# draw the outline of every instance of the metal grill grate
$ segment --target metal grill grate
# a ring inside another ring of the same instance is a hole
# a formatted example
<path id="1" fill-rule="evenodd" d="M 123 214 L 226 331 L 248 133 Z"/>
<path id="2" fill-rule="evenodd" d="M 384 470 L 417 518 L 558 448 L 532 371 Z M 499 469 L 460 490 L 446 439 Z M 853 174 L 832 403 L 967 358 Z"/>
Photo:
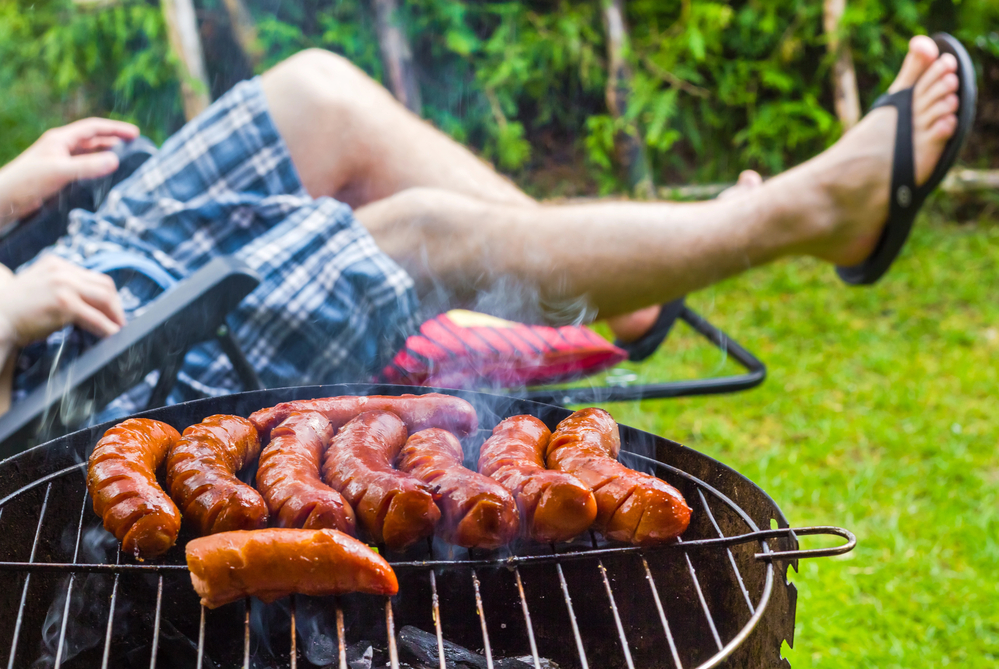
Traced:
<path id="1" fill-rule="evenodd" d="M 432 609 L 429 613 L 437 639 L 440 668 L 446 667 L 441 609 L 447 606 L 438 592 L 437 575 L 444 570 L 466 572 L 474 593 L 482 651 L 490 668 L 495 663 L 489 628 L 498 624 L 485 598 L 478 570 L 505 566 L 512 572 L 524 635 L 535 669 L 543 669 L 528 599 L 529 586 L 521 574 L 521 566 L 553 565 L 575 644 L 573 661 L 585 669 L 591 665 L 563 565 L 572 562 L 594 563 L 594 582 L 583 586 L 603 590 L 616 632 L 620 666 L 632 669 L 636 666 L 612 582 L 612 571 L 605 565 L 604 558 L 625 558 L 637 561 L 649 589 L 646 599 L 654 611 L 661 639 L 669 649 L 669 665 L 679 669 L 692 669 L 680 656 L 692 654 L 678 645 L 650 559 L 668 554 L 672 560 L 682 560 L 715 647 L 711 656 L 695 665 L 701 669 L 713 667 L 729 656 L 756 627 L 770 600 L 775 574 L 773 559 L 838 554 L 851 550 L 856 541 L 848 531 L 827 527 L 762 531 L 733 501 L 700 479 L 668 465 L 630 454 L 663 471 L 659 475 L 683 478 L 696 486 L 696 495 L 688 498 L 697 514 L 707 519 L 716 536 L 690 540 L 658 548 L 603 546 L 591 535 L 589 548 L 500 558 L 471 556 L 463 560 L 416 560 L 392 562 L 398 573 L 414 572 L 427 580 L 431 593 Z M 188 579 L 184 564 L 122 564 L 120 550 L 114 564 L 82 563 L 78 560 L 86 518 L 93 517 L 86 493 L 79 503 L 72 562 L 37 562 L 38 545 L 55 485 L 60 495 L 77 486 L 64 484 L 81 476 L 85 466 L 80 464 L 46 476 L 0 499 L 0 521 L 5 510 L 29 492 L 45 486 L 28 562 L 0 562 L 0 570 L 25 573 L 7 663 L 8 669 L 14 669 L 18 660 L 23 623 L 33 575 L 48 572 L 69 573 L 53 666 L 62 666 L 68 622 L 78 574 L 108 573 L 114 576 L 102 654 L 102 668 L 110 665 L 120 576 L 130 573 L 153 573 L 157 578 L 149 668 L 155 669 L 159 649 L 165 578 Z M 694 564 L 704 550 L 724 553 L 744 605 L 744 620 L 735 634 L 726 635 L 720 631 L 702 586 L 702 578 Z M 768 538 L 830 532 L 848 539 L 848 544 L 832 549 L 774 552 L 767 542 Z M 757 544 L 762 552 L 751 557 L 764 567 L 763 587 L 751 592 L 732 547 L 749 543 Z M 348 669 L 346 650 L 348 643 L 342 600 L 335 599 L 338 669 Z M 390 667 L 399 668 L 392 599 L 384 598 L 384 615 Z M 720 508 L 741 517 L 746 533 L 724 536 L 709 498 Z M 244 613 L 242 667 L 250 668 L 252 653 L 251 608 L 247 602 Z M 298 658 L 295 596 L 290 603 L 289 667 L 296 669 Z M 205 655 L 206 611 L 201 607 L 196 662 L 200 669 Z"/>
<path id="2" fill-rule="evenodd" d="M 668 440 L 622 426 L 623 459 L 629 466 L 650 471 L 679 488 L 694 511 L 683 541 L 651 549 L 600 543 L 593 535 L 558 548 L 525 544 L 514 554 L 462 552 L 441 560 L 429 545 L 391 561 L 400 579 L 400 595 L 392 599 L 361 595 L 317 599 L 297 595 L 264 608 L 247 600 L 210 612 L 199 606 L 183 561 L 184 533 L 178 546 L 156 564 L 136 564 L 117 550 L 94 559 L 84 544 L 99 523 L 86 496 L 82 459 L 108 424 L 64 437 L 0 463 L 0 649 L 8 646 L 7 669 L 30 666 L 43 643 L 51 666 L 117 666 L 124 651 L 132 666 L 210 666 L 210 662 L 231 666 L 308 667 L 310 630 L 322 622 L 329 645 L 326 666 L 348 669 L 348 654 L 361 639 L 377 641 L 390 667 L 401 667 L 397 635 L 411 625 L 423 631 L 437 648 L 434 664 L 444 668 L 448 641 L 480 652 L 489 668 L 503 665 L 501 658 L 520 657 L 538 669 L 549 659 L 564 669 L 598 667 L 689 669 L 715 667 L 727 658 L 747 666 L 781 666 L 780 644 L 792 640 L 795 592 L 785 573 L 797 558 L 844 553 L 853 547 L 856 539 L 844 529 L 824 527 L 790 530 L 778 507 L 756 486 L 722 464 Z M 283 401 L 338 395 L 413 392 L 411 388 L 354 385 L 260 391 L 166 407 L 144 414 L 182 428 L 216 412 L 242 414 Z M 553 426 L 570 411 L 511 398 L 454 392 L 474 404 L 485 427 L 508 415 L 531 413 Z M 797 551 L 797 537 L 806 534 L 836 534 L 849 542 L 835 549 Z M 74 640 L 81 624 L 92 627 L 85 650 Z M 190 651 L 180 663 L 169 653 Z M 775 521 L 782 529 L 765 527 Z"/>

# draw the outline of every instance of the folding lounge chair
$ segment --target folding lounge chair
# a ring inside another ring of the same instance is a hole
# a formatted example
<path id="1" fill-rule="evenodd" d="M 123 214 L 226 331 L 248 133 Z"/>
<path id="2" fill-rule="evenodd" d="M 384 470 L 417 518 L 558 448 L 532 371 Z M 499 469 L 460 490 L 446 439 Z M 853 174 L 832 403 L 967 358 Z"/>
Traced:
<path id="1" fill-rule="evenodd" d="M 147 408 L 161 406 L 169 395 L 186 352 L 199 343 L 215 339 L 232 363 L 245 390 L 264 387 L 227 328 L 226 315 L 259 284 L 259 277 L 235 258 L 217 258 L 157 298 L 156 303 L 117 334 L 100 341 L 52 377 L 47 386 L 35 391 L 0 418 L 0 459 L 82 426 L 91 414 L 156 370 L 160 373 Z M 427 321 L 381 375 L 382 380 L 413 385 L 467 386 L 476 375 L 460 374 L 449 382 L 443 374 L 464 366 L 482 371 L 484 359 L 497 368 L 514 369 L 514 375 L 484 375 L 484 385 L 496 389 L 504 377 L 517 388 L 506 391 L 518 397 L 558 405 L 650 399 L 737 392 L 761 384 L 767 371 L 760 360 L 684 304 L 676 316 L 746 369 L 745 373 L 723 377 L 626 386 L 543 387 L 608 368 L 627 355 L 589 329 L 579 326 L 552 328 L 497 322 L 480 315 L 477 323 L 458 323 L 454 312 Z M 128 176 L 157 150 L 145 137 L 118 147 L 120 169 L 108 178 L 74 183 L 0 240 L 0 263 L 14 270 L 66 232 L 69 211 L 77 207 L 94 211 L 110 188 Z M 511 357 L 507 363 L 495 359 L 506 351 Z M 494 335 L 506 344 L 488 343 Z"/>
<path id="2" fill-rule="evenodd" d="M 162 406 L 173 386 L 185 355 L 194 345 L 214 339 L 229 358 L 246 390 L 264 387 L 227 328 L 225 316 L 259 284 L 259 278 L 245 264 L 233 258 L 217 258 L 156 299 L 155 308 L 149 308 L 115 335 L 101 340 L 52 376 L 46 387 L 35 390 L 0 418 L 0 459 L 80 427 L 93 413 L 155 371 L 160 372 L 147 408 Z M 117 148 L 121 160 L 118 172 L 104 179 L 76 182 L 43 206 L 41 210 L 0 239 L 0 263 L 14 270 L 66 232 L 69 211 L 75 208 L 95 209 L 111 187 L 131 174 L 156 148 L 144 138 Z"/>

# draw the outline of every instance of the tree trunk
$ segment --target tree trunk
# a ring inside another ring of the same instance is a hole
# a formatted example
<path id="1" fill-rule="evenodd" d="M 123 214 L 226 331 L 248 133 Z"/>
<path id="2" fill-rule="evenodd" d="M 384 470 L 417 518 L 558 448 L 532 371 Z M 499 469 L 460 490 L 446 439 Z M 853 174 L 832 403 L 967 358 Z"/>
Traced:
<path id="1" fill-rule="evenodd" d="M 181 84 L 185 116 L 189 121 L 210 105 L 209 89 L 201 42 L 198 32 L 194 8 L 192 0 L 162 0 L 162 11 L 164 16 L 171 49 L 179 60 L 178 72 Z"/>
<path id="2" fill-rule="evenodd" d="M 835 58 L 833 73 L 835 111 L 845 131 L 860 121 L 860 104 L 855 71 L 848 40 L 840 37 L 839 27 L 846 5 L 846 0 L 824 0 L 824 30 L 828 38 L 827 49 Z"/>
<path id="3" fill-rule="evenodd" d="M 401 103 L 419 116 L 422 110 L 422 104 L 419 87 L 416 78 L 412 53 L 407 37 L 396 22 L 397 6 L 396 0 L 372 0 L 376 14 L 376 26 L 379 44 L 390 90 Z"/>
<path id="4" fill-rule="evenodd" d="M 627 59 L 628 47 L 628 35 L 623 4 L 624 0 L 601 0 L 603 8 L 603 18 L 608 48 L 608 80 L 606 95 L 608 107 L 615 120 L 626 119 L 631 91 L 632 75 Z M 616 139 L 617 151 L 621 163 L 627 171 L 629 185 L 639 197 L 649 198 L 654 195 L 654 187 L 650 165 L 640 129 L 634 123 L 629 123 Z"/>
<path id="5" fill-rule="evenodd" d="M 258 42 L 256 26 L 243 0 L 223 0 L 235 38 L 251 67 L 255 70 L 261 61 L 263 54 L 263 50 Z"/>

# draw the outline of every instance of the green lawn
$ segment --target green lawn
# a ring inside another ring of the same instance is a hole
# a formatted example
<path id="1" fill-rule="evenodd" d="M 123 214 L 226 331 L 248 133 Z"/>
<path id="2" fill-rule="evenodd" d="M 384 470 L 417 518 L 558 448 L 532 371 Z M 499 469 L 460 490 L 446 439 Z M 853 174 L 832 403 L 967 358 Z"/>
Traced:
<path id="1" fill-rule="evenodd" d="M 999 414 L 999 223 L 957 226 L 930 223 L 924 216 L 903 256 L 885 280 L 874 288 L 860 289 L 842 286 L 829 267 L 810 261 L 783 262 L 724 283 L 691 298 L 692 305 L 766 361 L 770 376 L 761 388 L 737 395 L 607 406 L 619 421 L 672 438 L 735 467 L 771 494 L 794 525 L 837 524 L 855 531 L 860 542 L 853 552 L 839 558 L 802 561 L 794 579 L 799 591 L 794 649 L 786 652 L 793 667 L 993 667 L 999 663 Z M 700 345 L 685 327 L 639 374 L 677 378 L 697 371 L 717 373 L 730 369 L 718 352 Z M 804 547 L 816 547 L 821 540 L 802 539 Z"/>

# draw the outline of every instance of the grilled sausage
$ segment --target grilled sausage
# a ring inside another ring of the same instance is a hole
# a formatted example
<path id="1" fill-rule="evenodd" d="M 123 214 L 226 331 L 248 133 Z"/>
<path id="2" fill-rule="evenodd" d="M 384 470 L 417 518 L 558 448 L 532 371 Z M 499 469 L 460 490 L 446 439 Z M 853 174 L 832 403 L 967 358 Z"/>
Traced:
<path id="1" fill-rule="evenodd" d="M 397 577 L 387 562 L 363 543 L 345 534 L 332 530 L 275 529 L 225 532 L 192 540 L 187 544 L 186 555 L 193 585 L 203 605 L 213 609 L 248 596 L 254 596 L 268 603 L 293 593 L 317 596 L 335 595 L 356 592 L 391 596 L 398 592 Z"/>
<path id="2" fill-rule="evenodd" d="M 523 415 L 508 418 L 497 425 L 489 439 L 482 445 L 478 465 L 479 472 L 494 479 L 513 495 L 517 502 L 523 535 L 542 543 L 565 541 L 583 532 L 593 524 L 597 514 L 597 505 L 592 491 L 575 477 L 564 472 L 547 470 L 545 466 L 545 454 L 551 435 L 544 423 L 535 417 Z"/>
<path id="3" fill-rule="evenodd" d="M 447 395 L 433 393 L 420 395 L 382 396 L 348 396 L 286 402 L 253 413 L 250 418 L 265 444 L 270 437 L 270 431 L 293 412 L 313 410 L 324 414 L 337 430 L 364 411 L 389 411 L 400 417 L 411 434 L 433 426 L 443 428 L 465 437 L 478 429 L 478 422 L 475 410 L 470 403 L 459 398 Z"/>
<path id="4" fill-rule="evenodd" d="M 272 431 L 270 445 L 261 452 L 255 485 L 266 502 L 269 511 L 279 527 L 314 529 L 334 529 L 353 535 L 355 531 L 355 519 L 353 510 L 340 493 L 323 483 L 319 475 L 322 460 L 334 431 L 329 421 L 319 412 L 301 412 L 293 414 Z"/>
<path id="5" fill-rule="evenodd" d="M 549 467 L 572 474 L 593 489 L 598 509 L 595 528 L 610 539 L 638 544 L 651 544 L 678 537 L 689 525 L 690 510 L 678 490 L 656 477 L 632 470 L 617 461 L 620 445 L 619 428 L 609 413 L 600 409 L 590 408 L 576 412 L 561 422 L 549 442 L 546 458 Z"/>
<path id="6" fill-rule="evenodd" d="M 170 449 L 181 436 L 172 426 L 150 419 L 136 418 L 126 420 L 106 432 L 96 445 L 88 461 L 87 488 L 93 500 L 95 513 L 102 517 L 105 529 L 114 534 L 121 543 L 123 550 L 141 560 L 159 556 L 175 544 L 181 524 L 181 515 L 177 507 L 157 483 L 156 471 Z"/>
<path id="7" fill-rule="evenodd" d="M 433 488 L 435 499 L 442 512 L 442 521 L 437 529 L 437 535 L 450 543 L 469 548 L 496 548 L 510 542 L 519 532 L 519 516 L 515 500 L 500 484 L 490 478 L 464 468 L 462 446 L 456 437 L 443 429 L 431 428 L 411 435 L 400 453 L 398 463 L 399 469 L 409 473 Z"/>
<path id="8" fill-rule="evenodd" d="M 383 411 L 370 411 L 362 413 L 347 423 L 332 440 L 323 465 L 323 478 L 328 485 L 342 494 L 355 510 L 359 522 L 375 542 L 391 550 L 399 550 L 432 534 L 441 516 L 428 486 L 393 468 L 392 464 L 406 440 L 408 433 L 401 419 L 394 414 Z"/>
<path id="9" fill-rule="evenodd" d="M 268 519 L 267 507 L 261 495 L 252 487 L 241 482 L 236 476 L 237 472 L 256 459 L 260 451 L 260 445 L 256 430 L 248 420 L 237 416 L 215 415 L 204 419 L 201 423 L 188 427 L 167 456 L 167 487 L 171 496 L 181 510 L 185 520 L 192 523 L 199 534 L 203 535 L 239 529 L 249 530 L 265 527 Z"/>

